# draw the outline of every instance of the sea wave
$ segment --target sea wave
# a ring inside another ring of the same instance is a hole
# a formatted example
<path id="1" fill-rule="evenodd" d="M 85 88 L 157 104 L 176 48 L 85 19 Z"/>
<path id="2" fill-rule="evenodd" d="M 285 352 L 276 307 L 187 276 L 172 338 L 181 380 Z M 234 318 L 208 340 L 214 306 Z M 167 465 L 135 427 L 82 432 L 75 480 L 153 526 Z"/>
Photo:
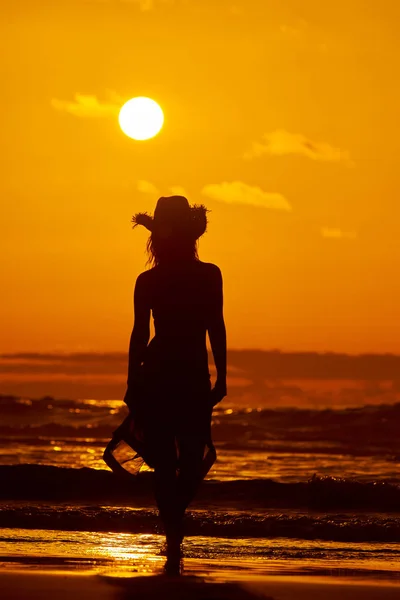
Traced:
<path id="1" fill-rule="evenodd" d="M 400 512 L 400 486 L 382 481 L 361 482 L 353 480 L 314 476 L 308 482 L 283 483 L 268 479 L 258 479 L 225 481 L 211 480 L 204 482 L 199 492 L 197 506 L 209 508 L 213 506 L 249 510 L 273 508 L 304 508 L 323 511 L 330 510 L 364 510 L 384 512 Z M 121 481 L 110 471 L 85 468 L 75 469 L 31 464 L 33 465 L 0 465 L 0 500 L 40 500 L 64 502 L 73 502 L 91 501 L 97 504 L 115 502 L 140 507 L 145 507 L 152 504 L 152 474 L 144 473 L 129 481 Z"/>
<path id="2" fill-rule="evenodd" d="M 400 523 L 398 519 L 387 515 L 309 514 L 294 512 L 290 513 L 239 511 L 196 510 L 188 513 L 186 521 L 186 536 L 216 537 L 228 539 L 239 538 L 267 539 L 278 538 L 343 542 L 378 542 L 383 543 L 400 542 Z M 155 510 L 135 509 L 124 507 L 88 506 L 4 505 L 0 513 L 0 527 L 9 529 L 22 529 L 105 532 L 134 533 L 148 534 L 157 531 L 161 533 L 160 524 Z M 8 532 L 7 541 L 11 540 Z M 0 543 L 2 538 L 0 530 Z"/>
<path id="3" fill-rule="evenodd" d="M 398 433 L 400 426 L 400 403 L 388 405 L 367 405 L 362 407 L 341 409 L 269 408 L 217 407 L 213 419 L 213 435 L 217 441 L 227 444 L 234 443 L 236 447 L 269 443 L 298 443 L 309 442 L 327 447 L 339 444 L 348 453 L 388 453 L 400 459 L 400 440 Z M 32 399 L 0 395 L 0 435 L 9 439 L 15 437 L 22 439 L 43 436 L 106 439 L 127 415 L 126 405 L 119 401 L 79 400 L 57 399 L 50 397 Z"/>

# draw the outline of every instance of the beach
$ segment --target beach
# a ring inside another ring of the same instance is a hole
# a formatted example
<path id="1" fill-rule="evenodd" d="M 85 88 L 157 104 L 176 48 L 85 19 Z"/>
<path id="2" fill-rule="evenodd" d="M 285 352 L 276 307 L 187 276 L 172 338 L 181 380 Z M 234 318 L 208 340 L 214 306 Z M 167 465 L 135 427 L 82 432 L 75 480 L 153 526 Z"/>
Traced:
<path id="1" fill-rule="evenodd" d="M 4 599 L 39 598 L 123 598 L 225 599 L 280 598 L 342 598 L 397 598 L 400 592 L 400 574 L 399 569 L 400 545 L 396 543 L 338 542 L 292 538 L 264 537 L 255 538 L 190 536 L 185 539 L 182 577 L 166 577 L 163 573 L 165 558 L 163 535 L 148 533 L 137 534 L 106 532 L 2 528 L 0 543 L 0 587 Z"/>
<path id="2" fill-rule="evenodd" d="M 213 432 L 218 458 L 187 514 L 182 578 L 171 580 L 162 575 L 165 558 L 164 540 L 154 501 L 151 473 L 145 471 L 127 481 L 121 481 L 105 466 L 101 455 L 110 435 L 127 413 L 122 401 L 12 397 L 0 397 L 2 416 L 0 450 L 0 584 L 3 598 L 134 598 L 305 598 L 396 598 L 400 593 L 400 481 L 398 473 L 400 405 L 379 403 L 357 407 L 249 407 L 230 401 L 214 412 Z"/>
<path id="3" fill-rule="evenodd" d="M 252 600 L 263 598 L 273 600 L 317 600 L 321 598 L 328 600 L 397 600 L 400 590 L 399 586 L 382 582 L 323 577 L 313 578 L 297 576 L 283 577 L 266 576 L 262 578 L 239 576 L 233 572 L 212 573 L 205 575 L 192 573 L 178 579 L 167 578 L 161 575 L 153 575 L 133 577 L 125 577 L 90 575 L 84 572 L 80 573 L 47 572 L 33 571 L 13 571 L 0 573 L 0 589 L 5 600 L 21 600 L 27 598 L 34 600 L 57 598 L 57 600 L 92 600 L 115 600 L 172 598 L 178 600 Z"/>

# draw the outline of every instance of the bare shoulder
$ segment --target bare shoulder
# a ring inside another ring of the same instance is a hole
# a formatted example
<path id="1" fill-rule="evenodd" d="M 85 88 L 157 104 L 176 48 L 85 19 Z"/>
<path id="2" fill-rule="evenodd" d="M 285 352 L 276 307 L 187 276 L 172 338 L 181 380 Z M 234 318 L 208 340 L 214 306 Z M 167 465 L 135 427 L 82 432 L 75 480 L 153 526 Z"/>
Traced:
<path id="1" fill-rule="evenodd" d="M 204 274 L 209 280 L 216 282 L 220 281 L 222 278 L 222 276 L 220 268 L 216 265 L 212 263 L 208 263 L 199 261 Z"/>
<path id="2" fill-rule="evenodd" d="M 155 268 L 154 268 L 147 270 L 139 274 L 136 280 L 136 285 L 139 286 L 144 286 L 149 285 L 154 278 L 154 274 Z"/>
<path id="3" fill-rule="evenodd" d="M 202 269 L 206 272 L 216 276 L 221 274 L 221 272 L 220 268 L 216 265 L 212 263 L 208 263 L 200 261 L 199 262 L 200 264 Z"/>

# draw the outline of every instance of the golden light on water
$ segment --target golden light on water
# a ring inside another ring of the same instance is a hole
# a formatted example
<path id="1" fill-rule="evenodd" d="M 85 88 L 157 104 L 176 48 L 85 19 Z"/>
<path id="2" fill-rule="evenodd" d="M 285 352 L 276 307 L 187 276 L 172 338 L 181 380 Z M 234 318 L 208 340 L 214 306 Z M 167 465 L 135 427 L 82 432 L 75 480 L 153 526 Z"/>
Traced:
<path id="1" fill-rule="evenodd" d="M 146 140 L 152 138 L 160 132 L 164 122 L 164 115 L 162 109 L 153 99 L 145 97 L 136 97 L 126 102 L 122 107 L 119 113 L 119 123 L 122 130 L 128 137 L 140 141 Z"/>
<path id="2" fill-rule="evenodd" d="M 115 533 L 103 535 L 99 534 L 98 547 L 98 555 L 119 561 L 124 560 L 139 561 L 153 557 L 154 553 L 154 544 L 158 544 L 161 536 L 150 534 L 140 534 Z"/>

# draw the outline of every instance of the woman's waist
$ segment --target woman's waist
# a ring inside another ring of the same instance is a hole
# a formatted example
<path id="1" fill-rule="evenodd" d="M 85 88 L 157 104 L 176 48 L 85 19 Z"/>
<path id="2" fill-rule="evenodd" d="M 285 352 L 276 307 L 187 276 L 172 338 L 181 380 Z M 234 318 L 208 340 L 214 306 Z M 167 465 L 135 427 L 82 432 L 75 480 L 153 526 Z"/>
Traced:
<path id="1" fill-rule="evenodd" d="M 192 355 L 170 352 L 166 354 L 150 350 L 146 354 L 142 367 L 142 371 L 145 376 L 157 378 L 158 381 L 170 381 L 174 382 L 179 381 L 195 381 L 197 382 L 210 380 L 210 376 L 207 351 L 201 354 Z"/>
<path id="2" fill-rule="evenodd" d="M 211 378 L 208 369 L 189 370 L 177 368 L 168 370 L 156 365 L 146 366 L 144 364 L 143 368 L 142 393 L 148 400 L 152 398 L 159 402 L 168 404 L 172 401 L 179 404 L 179 399 L 183 399 L 185 403 L 189 400 L 196 405 L 196 400 L 203 404 L 211 389 Z"/>
<path id="3" fill-rule="evenodd" d="M 190 324 L 180 324 L 179 327 L 175 327 L 171 324 L 166 325 L 155 325 L 155 334 L 152 340 L 153 343 L 164 345 L 164 344 L 196 345 L 206 345 L 206 328 L 201 326 L 193 326 Z"/>
<path id="4" fill-rule="evenodd" d="M 156 336 L 150 342 L 146 350 L 145 356 L 145 360 L 153 359 L 168 363 L 172 363 L 181 362 L 191 364 L 195 364 L 199 362 L 208 362 L 208 354 L 205 339 L 190 337 L 185 338 L 176 336 L 172 337 Z"/>
<path id="5" fill-rule="evenodd" d="M 208 380 L 210 376 L 209 368 L 207 360 L 196 360 L 192 359 L 190 360 L 174 359 L 174 357 L 162 358 L 153 356 L 144 360 L 142 367 L 143 374 L 150 374 L 159 375 L 169 379 L 204 379 Z"/>

